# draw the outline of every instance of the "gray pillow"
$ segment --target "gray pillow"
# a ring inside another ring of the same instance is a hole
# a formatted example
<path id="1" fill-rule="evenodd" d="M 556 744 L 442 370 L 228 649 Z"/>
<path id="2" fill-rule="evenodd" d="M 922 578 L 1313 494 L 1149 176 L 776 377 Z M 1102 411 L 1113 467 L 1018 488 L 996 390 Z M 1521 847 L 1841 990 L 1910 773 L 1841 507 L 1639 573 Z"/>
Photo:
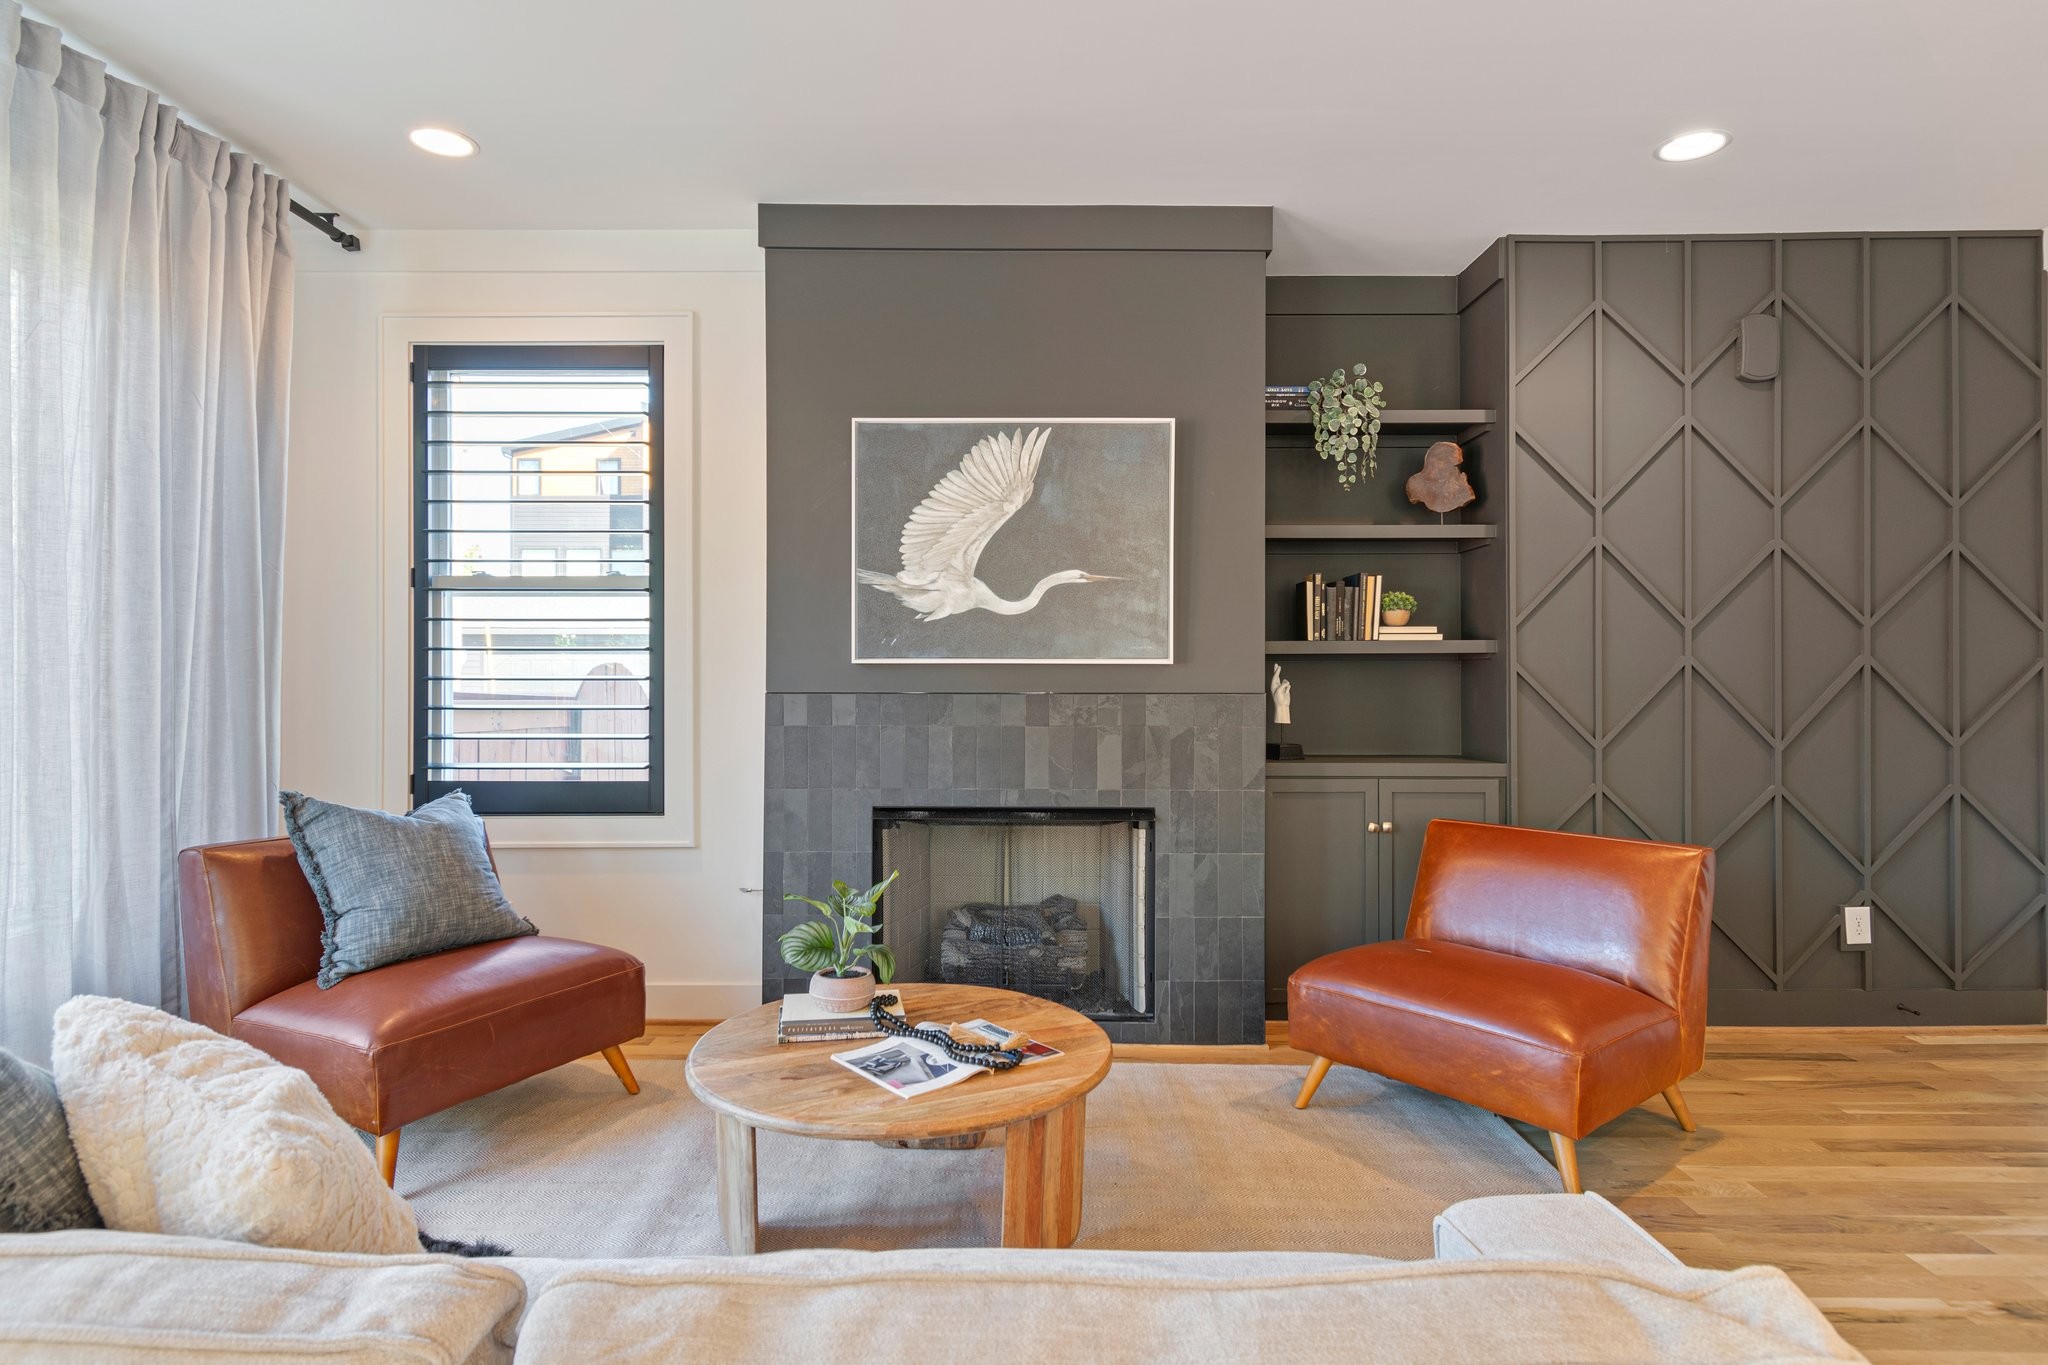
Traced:
<path id="1" fill-rule="evenodd" d="M 103 1223 L 80 1169 L 52 1075 L 6 1051 L 0 1049 L 0 1233 L 24 1233 L 100 1227 Z"/>
<path id="2" fill-rule="evenodd" d="M 536 927 L 509 906 L 490 861 L 484 827 L 463 791 L 451 792 L 403 816 L 317 800 L 291 790 L 279 793 L 287 831 L 322 912 L 324 924 L 318 986 L 326 990 L 351 975 L 392 963 L 477 943 L 537 933 Z"/>

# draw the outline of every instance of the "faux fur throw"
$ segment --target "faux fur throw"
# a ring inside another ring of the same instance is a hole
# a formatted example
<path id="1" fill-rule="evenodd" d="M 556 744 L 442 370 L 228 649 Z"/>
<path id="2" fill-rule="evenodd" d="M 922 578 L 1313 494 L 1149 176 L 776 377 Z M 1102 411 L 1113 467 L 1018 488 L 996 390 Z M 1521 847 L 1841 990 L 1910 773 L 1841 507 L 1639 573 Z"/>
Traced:
<path id="1" fill-rule="evenodd" d="M 108 1228 L 185 1235 L 312 1250 L 388 1254 L 416 1253 L 420 1246 L 415 1218 L 406 1202 L 384 1185 L 373 1157 L 353 1129 L 338 1117 L 310 1078 L 244 1043 L 152 1008 L 113 999 L 81 995 L 60 1007 L 55 1020 L 52 1067 L 82 1171 Z"/>

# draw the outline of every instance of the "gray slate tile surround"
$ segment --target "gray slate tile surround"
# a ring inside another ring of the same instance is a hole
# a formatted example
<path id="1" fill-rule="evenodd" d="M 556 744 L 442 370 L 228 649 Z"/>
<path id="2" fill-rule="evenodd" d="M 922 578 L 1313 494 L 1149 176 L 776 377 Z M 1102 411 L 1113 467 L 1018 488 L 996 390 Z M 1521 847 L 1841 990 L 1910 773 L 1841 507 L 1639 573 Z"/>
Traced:
<path id="1" fill-rule="evenodd" d="M 1245 1044 L 1264 1041 L 1264 790 L 1265 698 L 1263 694 L 1122 694 L 770 693 L 767 698 L 763 963 L 764 1000 L 804 984 L 778 957 L 776 938 L 802 917 L 781 900 L 786 891 L 820 896 L 835 876 L 851 882 L 871 879 L 873 808 L 902 806 L 1139 807 L 1157 811 L 1154 1021 L 1105 1025 L 1116 1041 Z"/>

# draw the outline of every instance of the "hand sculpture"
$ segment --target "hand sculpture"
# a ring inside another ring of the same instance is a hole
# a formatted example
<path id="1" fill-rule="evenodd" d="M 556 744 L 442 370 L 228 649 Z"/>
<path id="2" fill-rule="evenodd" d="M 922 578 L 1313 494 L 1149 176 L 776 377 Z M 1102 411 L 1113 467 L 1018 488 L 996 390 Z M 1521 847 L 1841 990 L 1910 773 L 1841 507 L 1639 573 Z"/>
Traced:
<path id="1" fill-rule="evenodd" d="M 1276 663 L 1273 667 L 1269 690 L 1272 697 L 1274 710 L 1274 722 L 1283 726 L 1291 723 L 1290 707 L 1292 686 L 1290 682 L 1282 678 L 1280 665 Z"/>

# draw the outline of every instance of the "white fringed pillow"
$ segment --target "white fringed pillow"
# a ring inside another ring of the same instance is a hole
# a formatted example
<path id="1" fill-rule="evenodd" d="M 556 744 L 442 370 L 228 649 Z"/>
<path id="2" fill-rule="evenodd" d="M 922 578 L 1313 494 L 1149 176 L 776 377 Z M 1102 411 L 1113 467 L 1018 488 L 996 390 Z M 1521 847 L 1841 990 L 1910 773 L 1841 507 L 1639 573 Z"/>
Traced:
<path id="1" fill-rule="evenodd" d="M 371 1154 L 353 1129 L 338 1117 L 309 1076 L 246 1044 L 152 1008 L 110 998 L 79 996 L 60 1007 L 54 1020 L 53 1071 L 81 1168 L 107 1227 L 323 1251 L 410 1255 L 420 1250 L 416 1220 L 407 1203 L 384 1185 Z"/>

